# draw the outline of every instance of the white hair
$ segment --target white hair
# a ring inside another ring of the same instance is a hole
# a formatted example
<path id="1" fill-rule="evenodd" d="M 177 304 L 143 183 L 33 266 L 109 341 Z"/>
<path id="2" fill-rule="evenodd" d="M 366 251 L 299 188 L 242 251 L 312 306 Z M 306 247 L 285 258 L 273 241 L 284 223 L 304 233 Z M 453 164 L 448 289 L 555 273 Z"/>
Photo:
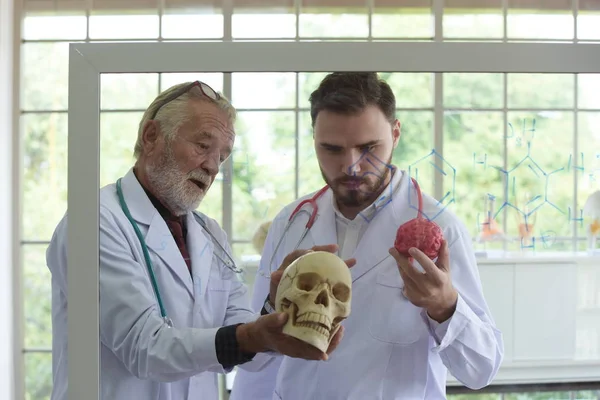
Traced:
<path id="1" fill-rule="evenodd" d="M 173 100 L 162 106 L 154 118 L 159 124 L 162 133 L 167 141 L 172 140 L 181 126 L 188 121 L 190 117 L 189 108 L 189 101 L 194 99 L 212 102 L 225 112 L 231 124 L 235 124 L 236 114 L 236 110 L 227 98 L 223 94 L 219 93 L 220 99 L 216 100 L 209 99 L 197 85 L 190 90 Z M 159 94 L 146 110 L 139 125 L 137 138 L 134 149 L 134 156 L 137 160 L 142 153 L 143 149 L 143 142 L 142 138 L 144 127 L 159 107 L 162 102 L 174 92 L 185 86 L 190 85 L 192 82 L 186 82 L 171 87 Z"/>

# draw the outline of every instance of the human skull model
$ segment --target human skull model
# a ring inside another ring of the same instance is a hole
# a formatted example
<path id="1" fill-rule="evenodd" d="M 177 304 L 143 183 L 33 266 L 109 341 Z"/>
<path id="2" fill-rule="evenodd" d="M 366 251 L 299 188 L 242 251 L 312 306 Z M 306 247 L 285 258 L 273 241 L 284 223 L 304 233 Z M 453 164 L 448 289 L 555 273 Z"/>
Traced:
<path id="1" fill-rule="evenodd" d="M 339 328 L 340 322 L 349 316 L 350 312 L 352 278 L 348 267 L 344 261 L 334 254 L 322 251 L 318 251 L 305 254 L 297 259 L 285 269 L 278 287 L 275 305 L 277 312 L 284 312 L 288 314 L 288 319 L 282 332 L 312 345 L 324 352 L 328 349 L 329 343 Z"/>

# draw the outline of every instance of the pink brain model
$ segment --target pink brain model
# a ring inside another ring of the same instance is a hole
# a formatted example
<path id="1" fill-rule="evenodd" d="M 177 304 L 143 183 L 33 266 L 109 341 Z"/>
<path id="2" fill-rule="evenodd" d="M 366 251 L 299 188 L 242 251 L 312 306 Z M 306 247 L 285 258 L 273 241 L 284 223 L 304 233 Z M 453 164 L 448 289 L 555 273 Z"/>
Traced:
<path id="1" fill-rule="evenodd" d="M 411 178 L 417 192 L 418 200 L 418 213 L 417 217 L 401 225 L 397 231 L 394 246 L 398 252 L 406 257 L 410 257 L 408 250 L 413 247 L 418 248 L 432 260 L 438 256 L 443 239 L 443 234 L 441 228 L 434 222 L 423 217 L 422 206 L 422 197 L 419 185 L 414 178 Z"/>

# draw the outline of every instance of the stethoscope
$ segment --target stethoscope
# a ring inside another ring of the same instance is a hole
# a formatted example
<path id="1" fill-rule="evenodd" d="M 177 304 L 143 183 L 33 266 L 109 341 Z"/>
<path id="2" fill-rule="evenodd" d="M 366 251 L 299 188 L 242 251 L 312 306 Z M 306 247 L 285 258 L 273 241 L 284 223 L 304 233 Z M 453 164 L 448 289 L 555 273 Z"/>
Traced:
<path id="1" fill-rule="evenodd" d="M 121 178 L 119 178 L 116 183 L 117 193 L 121 207 L 127 218 L 133 227 L 140 242 L 153 289 L 155 294 L 162 318 L 169 327 L 173 327 L 172 321 L 167 315 L 160 293 L 155 275 L 153 270 L 153 266 L 145 240 L 137 224 L 133 218 L 126 203 L 121 186 Z M 209 230 L 205 222 L 201 217 L 194 213 L 196 219 L 211 238 L 212 242 L 218 246 L 223 254 L 229 259 L 227 260 L 223 259 L 219 254 L 213 253 L 225 266 L 235 273 L 240 273 L 243 271 L 238 269 L 232 257 Z"/>
<path id="2" fill-rule="evenodd" d="M 302 234 L 295 245 L 294 250 L 297 250 L 304 239 L 314 224 L 318 215 L 318 207 L 317 200 L 330 188 L 327 184 L 311 197 L 300 202 L 292 212 L 276 246 L 271 256 L 268 267 L 270 269 L 275 256 L 287 233 L 293 224 L 297 216 L 305 212 L 309 217 Z M 308 205 L 313 209 L 310 211 L 303 206 Z M 261 272 L 262 276 L 269 278 L 265 273 Z"/>

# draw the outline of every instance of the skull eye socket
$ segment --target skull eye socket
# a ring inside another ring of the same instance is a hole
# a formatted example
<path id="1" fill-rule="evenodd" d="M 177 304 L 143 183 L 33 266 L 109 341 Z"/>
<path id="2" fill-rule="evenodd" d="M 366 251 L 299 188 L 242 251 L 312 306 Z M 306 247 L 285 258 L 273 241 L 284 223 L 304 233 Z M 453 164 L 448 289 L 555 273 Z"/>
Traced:
<path id="1" fill-rule="evenodd" d="M 321 283 L 321 278 L 318 274 L 314 273 L 303 273 L 298 276 L 297 284 L 297 288 L 304 291 L 312 291 L 317 285 Z"/>
<path id="2" fill-rule="evenodd" d="M 338 300 L 342 302 L 346 302 L 349 300 L 350 294 L 350 289 L 348 286 L 341 283 L 337 283 L 332 289 L 332 293 L 334 297 Z"/>

